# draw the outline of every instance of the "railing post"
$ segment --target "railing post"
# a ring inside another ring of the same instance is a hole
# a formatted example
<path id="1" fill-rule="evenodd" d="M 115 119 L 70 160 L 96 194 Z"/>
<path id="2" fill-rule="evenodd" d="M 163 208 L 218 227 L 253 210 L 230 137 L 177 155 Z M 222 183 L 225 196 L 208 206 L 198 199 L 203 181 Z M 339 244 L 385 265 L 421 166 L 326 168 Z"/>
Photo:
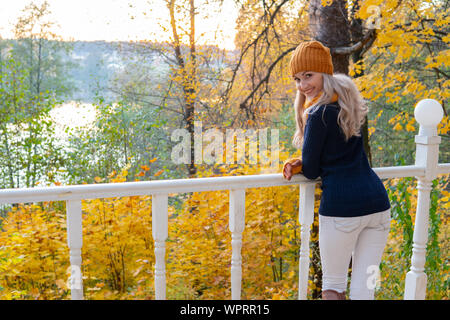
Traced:
<path id="1" fill-rule="evenodd" d="M 419 134 L 415 136 L 416 148 L 416 156 L 415 165 L 420 166 L 425 168 L 425 176 L 417 177 L 418 181 L 417 187 L 418 191 L 418 196 L 414 229 L 411 268 L 406 276 L 405 285 L 404 299 L 411 300 L 424 300 L 426 295 L 427 277 L 424 271 L 426 259 L 426 250 L 428 238 L 428 224 L 430 204 L 430 193 L 432 186 L 432 180 L 436 178 L 437 174 L 437 170 L 440 138 L 437 134 L 437 126 L 443 116 L 442 106 L 436 100 L 430 99 L 424 99 L 419 102 L 416 107 L 414 112 L 416 120 L 420 125 Z"/>
<path id="2" fill-rule="evenodd" d="M 229 229 L 232 234 L 232 247 L 231 270 L 231 282 L 232 300 L 240 300 L 241 296 L 242 266 L 242 258 L 241 254 L 242 242 L 242 235 L 245 225 L 245 189 L 230 189 L 229 220 Z"/>
<path id="3" fill-rule="evenodd" d="M 83 287 L 81 267 L 82 261 L 81 253 L 82 243 L 82 211 L 81 200 L 68 200 L 66 203 L 67 238 L 70 255 L 71 273 L 69 281 L 71 293 L 71 300 L 83 300 Z"/>
<path id="4" fill-rule="evenodd" d="M 308 279 L 310 258 L 309 260 L 310 250 L 309 246 L 310 238 L 310 229 L 313 222 L 314 216 L 315 185 L 315 184 L 310 183 L 306 184 L 300 184 L 299 207 L 299 221 L 301 233 L 301 243 L 299 263 L 299 275 L 298 300 L 307 300 Z"/>
<path id="5" fill-rule="evenodd" d="M 166 265 L 165 258 L 166 244 L 165 242 L 168 236 L 168 194 L 154 194 L 152 197 L 152 233 L 155 244 L 154 253 L 155 251 L 155 278 L 154 282 L 155 290 L 155 300 L 166 300 Z"/>

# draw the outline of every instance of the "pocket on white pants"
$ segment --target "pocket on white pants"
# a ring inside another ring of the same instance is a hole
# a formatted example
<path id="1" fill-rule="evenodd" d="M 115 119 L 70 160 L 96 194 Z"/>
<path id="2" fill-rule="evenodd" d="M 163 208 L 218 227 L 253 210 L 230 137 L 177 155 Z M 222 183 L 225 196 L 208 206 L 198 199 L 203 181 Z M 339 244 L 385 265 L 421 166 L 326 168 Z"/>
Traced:
<path id="1" fill-rule="evenodd" d="M 336 217 L 333 219 L 335 228 L 340 231 L 348 233 L 355 231 L 360 226 L 361 222 L 361 221 L 360 217 L 352 217 L 344 218 L 340 217 Z"/>

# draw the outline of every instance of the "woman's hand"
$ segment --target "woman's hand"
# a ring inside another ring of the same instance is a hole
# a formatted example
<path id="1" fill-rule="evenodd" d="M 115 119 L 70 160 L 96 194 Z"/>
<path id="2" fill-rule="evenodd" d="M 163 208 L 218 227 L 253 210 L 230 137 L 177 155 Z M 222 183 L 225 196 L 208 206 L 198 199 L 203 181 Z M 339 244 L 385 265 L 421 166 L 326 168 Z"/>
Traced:
<path id="1" fill-rule="evenodd" d="M 289 162 L 284 165 L 283 170 L 283 177 L 289 181 L 294 174 L 299 173 L 302 171 L 302 161 L 299 159 L 297 159 L 293 161 L 289 163 Z"/>

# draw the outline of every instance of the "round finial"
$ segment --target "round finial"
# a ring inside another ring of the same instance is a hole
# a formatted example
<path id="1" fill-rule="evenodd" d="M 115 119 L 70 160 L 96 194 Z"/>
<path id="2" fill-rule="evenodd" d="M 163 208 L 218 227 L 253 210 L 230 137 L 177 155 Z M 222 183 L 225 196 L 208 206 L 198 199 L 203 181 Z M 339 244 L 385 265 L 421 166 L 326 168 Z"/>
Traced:
<path id="1" fill-rule="evenodd" d="M 415 118 L 418 123 L 422 126 L 427 127 L 436 127 L 443 118 L 443 109 L 440 103 L 433 99 L 424 99 L 419 101 L 416 106 L 414 112 Z"/>

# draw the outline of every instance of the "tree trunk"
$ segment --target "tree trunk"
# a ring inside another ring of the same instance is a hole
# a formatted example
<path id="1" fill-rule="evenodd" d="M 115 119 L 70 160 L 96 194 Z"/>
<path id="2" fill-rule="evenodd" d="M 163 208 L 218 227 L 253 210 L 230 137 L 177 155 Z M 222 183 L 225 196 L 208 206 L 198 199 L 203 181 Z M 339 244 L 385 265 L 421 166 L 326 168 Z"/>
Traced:
<path id="1" fill-rule="evenodd" d="M 196 80 L 196 59 L 195 36 L 195 5 L 194 0 L 189 0 L 189 7 L 190 29 L 189 39 L 190 43 L 190 51 L 189 60 L 185 62 L 181 49 L 182 45 L 178 34 L 175 16 L 175 4 L 176 0 L 169 0 L 168 5 L 170 16 L 170 20 L 173 38 L 174 39 L 172 45 L 174 49 L 178 70 L 180 70 L 182 77 L 181 83 L 184 99 L 184 115 L 185 127 L 188 131 L 191 137 L 191 156 L 190 162 L 187 166 L 189 178 L 195 177 L 197 169 L 195 164 L 194 133 L 195 102 L 197 89 Z"/>
<path id="2" fill-rule="evenodd" d="M 309 14 L 310 20 L 310 29 L 312 37 L 330 48 L 334 69 L 334 73 L 343 73 L 348 75 L 349 69 L 349 58 L 350 54 L 354 63 L 364 58 L 361 53 L 364 48 L 364 45 L 358 50 L 345 54 L 336 52 L 335 48 L 339 48 L 348 47 L 363 40 L 364 36 L 362 26 L 362 21 L 355 18 L 355 14 L 358 10 L 360 6 L 360 1 L 358 0 L 353 4 L 351 15 L 351 24 L 348 19 L 348 11 L 345 6 L 348 1 L 340 0 L 334 0 L 330 6 L 323 7 L 320 0 L 311 1 Z M 366 120 L 362 128 L 364 149 L 368 158 L 370 165 L 372 165 L 372 160 L 368 134 L 368 120 L 366 115 Z M 355 78 L 363 75 L 363 71 L 355 76 Z"/>
<path id="3" fill-rule="evenodd" d="M 349 55 L 343 54 L 335 54 L 332 49 L 338 47 L 348 46 L 351 44 L 350 39 L 350 34 L 348 16 L 346 5 L 347 1 L 343 0 L 334 0 L 331 5 L 324 7 L 321 4 L 322 0 L 313 0 L 310 2 L 309 15 L 309 26 L 312 38 L 320 42 L 330 48 L 334 69 L 334 73 L 343 73 L 348 75 L 349 67 Z"/>

